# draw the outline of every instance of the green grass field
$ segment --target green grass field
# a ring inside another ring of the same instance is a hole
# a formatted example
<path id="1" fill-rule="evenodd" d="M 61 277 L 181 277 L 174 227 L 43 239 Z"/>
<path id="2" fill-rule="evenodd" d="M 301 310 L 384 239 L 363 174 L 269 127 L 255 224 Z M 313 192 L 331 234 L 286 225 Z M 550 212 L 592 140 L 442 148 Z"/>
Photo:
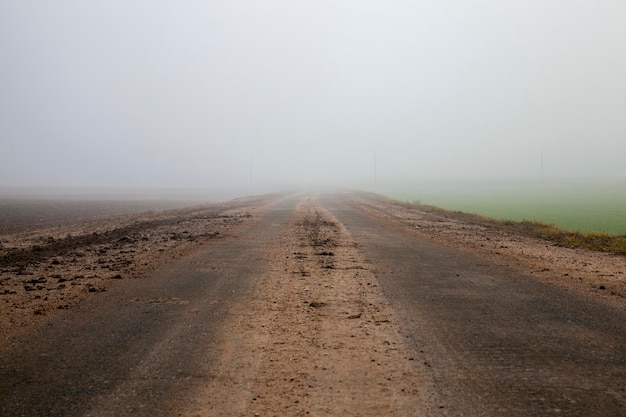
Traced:
<path id="1" fill-rule="evenodd" d="M 489 182 L 473 182 L 469 181 L 455 182 L 423 183 L 390 188 L 382 193 L 392 198 L 407 201 L 417 201 L 451 210 L 480 214 L 498 219 L 519 221 L 524 220 L 539 221 L 557 226 L 564 229 L 585 232 L 603 232 L 615 235 L 626 235 L 626 180 L 562 180 L 531 183 L 495 181 Z"/>

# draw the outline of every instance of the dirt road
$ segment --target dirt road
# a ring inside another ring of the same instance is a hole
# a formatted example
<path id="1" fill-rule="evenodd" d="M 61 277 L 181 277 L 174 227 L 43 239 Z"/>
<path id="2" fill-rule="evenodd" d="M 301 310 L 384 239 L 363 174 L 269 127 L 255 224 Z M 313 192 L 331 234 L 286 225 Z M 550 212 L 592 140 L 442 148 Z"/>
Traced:
<path id="1" fill-rule="evenodd" d="M 626 308 L 619 297 L 609 300 L 543 275 L 537 276 L 483 256 L 421 236 L 397 218 L 373 209 L 365 196 L 347 193 L 330 195 L 292 195 L 270 201 L 231 233 L 197 248 L 139 278 L 119 280 L 102 292 L 94 292 L 75 305 L 41 316 L 24 332 L 10 332 L 0 347 L 0 416 L 251 416 L 258 415 L 329 416 L 333 415 L 460 416 L 626 415 Z M 619 267 L 622 261 L 616 258 L 611 267 Z"/>

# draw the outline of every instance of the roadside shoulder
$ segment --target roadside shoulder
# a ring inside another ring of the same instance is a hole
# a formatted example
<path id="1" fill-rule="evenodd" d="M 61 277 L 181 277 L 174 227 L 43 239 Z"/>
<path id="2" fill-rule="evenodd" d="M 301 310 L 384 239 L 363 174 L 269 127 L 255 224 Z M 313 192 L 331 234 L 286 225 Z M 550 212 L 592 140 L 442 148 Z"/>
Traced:
<path id="1" fill-rule="evenodd" d="M 212 242 L 235 234 L 240 227 L 254 224 L 268 204 L 276 199 L 259 197 L 243 199 L 217 204 L 207 204 L 172 210 L 122 215 L 90 222 L 76 222 L 67 225 L 0 236 L 0 340 L 5 340 L 29 329 L 44 317 L 72 307 L 85 298 L 106 290 L 121 280 L 141 277 L 158 267 L 177 258 L 185 256 Z"/>
<path id="2" fill-rule="evenodd" d="M 417 236 L 454 248 L 481 256 L 501 265 L 505 265 L 537 278 L 592 295 L 618 305 L 626 307 L 626 257 L 584 249 L 562 247 L 548 241 L 519 234 L 507 229 L 467 222 L 408 207 L 360 195 L 352 201 L 353 206 L 370 215 L 390 222 Z"/>

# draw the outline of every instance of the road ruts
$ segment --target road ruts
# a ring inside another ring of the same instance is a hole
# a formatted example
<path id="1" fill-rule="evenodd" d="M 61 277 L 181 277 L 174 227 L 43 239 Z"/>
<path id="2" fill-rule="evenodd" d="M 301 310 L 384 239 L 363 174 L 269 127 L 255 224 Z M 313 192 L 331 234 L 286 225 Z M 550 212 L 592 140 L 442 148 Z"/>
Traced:
<path id="1" fill-rule="evenodd" d="M 421 240 L 395 224 L 371 217 L 355 209 L 348 194 L 319 197 L 319 201 L 346 226 L 371 263 L 383 290 L 402 320 L 402 330 L 410 342 L 423 368 L 431 394 L 430 415 L 465 416 L 626 416 L 626 311 L 600 301 L 542 282 L 531 276 L 505 267 L 494 265 L 484 259 Z"/>
<path id="2" fill-rule="evenodd" d="M 213 377 L 212 366 L 218 353 L 213 351 L 215 339 L 230 305 L 245 297 L 265 262 L 263 249 L 280 231 L 282 223 L 290 216 L 299 198 L 291 197 L 276 203 L 256 225 L 243 231 L 238 237 L 224 239 L 191 256 L 180 259 L 145 278 L 121 282 L 110 290 L 93 296 L 74 309 L 59 312 L 45 325 L 0 350 L 0 415 L 4 417 L 17 416 L 149 416 L 176 415 L 179 408 Z"/>

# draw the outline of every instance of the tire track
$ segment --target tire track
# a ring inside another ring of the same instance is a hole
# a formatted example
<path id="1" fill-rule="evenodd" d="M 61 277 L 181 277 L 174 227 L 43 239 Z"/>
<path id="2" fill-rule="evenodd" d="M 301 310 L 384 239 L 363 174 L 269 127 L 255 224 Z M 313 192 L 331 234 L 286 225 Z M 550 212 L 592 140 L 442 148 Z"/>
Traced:
<path id="1" fill-rule="evenodd" d="M 187 415 L 286 415 L 303 416 L 312 415 L 377 416 L 381 415 L 410 416 L 418 414 L 423 403 L 423 394 L 419 387 L 420 379 L 414 359 L 407 349 L 397 329 L 397 321 L 387 302 L 380 293 L 376 279 L 346 229 L 327 211 L 309 199 L 301 203 L 276 244 L 267 250 L 268 269 L 258 281 L 253 298 L 233 312 L 238 318 L 225 328 L 221 361 L 214 381 Z"/>

